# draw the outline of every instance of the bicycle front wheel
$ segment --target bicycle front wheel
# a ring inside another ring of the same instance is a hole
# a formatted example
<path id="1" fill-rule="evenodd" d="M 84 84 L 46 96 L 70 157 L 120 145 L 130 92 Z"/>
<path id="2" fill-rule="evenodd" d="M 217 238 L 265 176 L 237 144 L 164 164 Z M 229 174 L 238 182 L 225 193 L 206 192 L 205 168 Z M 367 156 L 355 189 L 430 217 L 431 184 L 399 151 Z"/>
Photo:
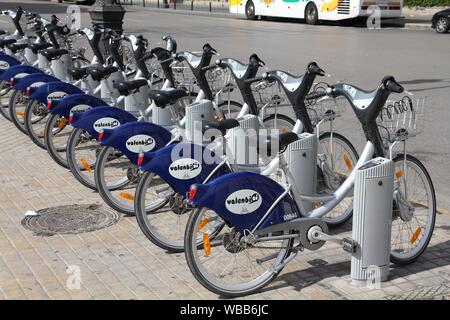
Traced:
<path id="1" fill-rule="evenodd" d="M 350 141 L 340 134 L 333 132 L 325 132 L 319 136 L 320 151 L 326 159 L 322 166 L 318 168 L 317 187 L 318 193 L 325 193 L 330 194 L 336 191 L 350 174 L 354 168 L 359 158 L 358 153 Z M 325 215 L 322 219 L 331 227 L 336 227 L 343 224 L 351 218 L 353 211 L 353 190 L 334 208 Z"/>
<path id="2" fill-rule="evenodd" d="M 295 121 L 291 118 L 283 114 L 270 114 L 263 119 L 263 122 L 266 130 L 279 130 L 280 133 L 284 133 L 291 132 L 295 125 Z"/>
<path id="3" fill-rule="evenodd" d="M 246 245 L 240 241 L 241 237 L 234 229 L 227 226 L 215 212 L 206 208 L 196 208 L 191 214 L 187 226 L 185 237 L 185 253 L 188 265 L 193 275 L 204 287 L 213 292 L 226 297 L 236 297 L 255 293 L 265 286 L 276 277 L 282 268 L 284 260 L 288 257 L 293 240 L 283 239 L 259 242 L 254 245 Z"/>
<path id="4" fill-rule="evenodd" d="M 394 203 L 391 234 L 391 262 L 401 265 L 412 263 L 424 252 L 430 241 L 434 228 L 436 216 L 436 200 L 434 187 L 431 178 L 424 165 L 416 158 L 408 154 L 407 155 L 399 154 L 393 160 L 395 168 L 395 180 L 398 185 L 394 191 Z"/>

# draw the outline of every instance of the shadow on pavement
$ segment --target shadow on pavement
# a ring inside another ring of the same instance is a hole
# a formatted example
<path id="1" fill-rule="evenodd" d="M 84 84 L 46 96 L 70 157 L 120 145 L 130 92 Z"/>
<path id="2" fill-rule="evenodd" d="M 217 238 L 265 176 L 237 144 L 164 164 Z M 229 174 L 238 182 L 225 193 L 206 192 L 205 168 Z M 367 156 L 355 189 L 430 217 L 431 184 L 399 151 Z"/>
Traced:
<path id="1" fill-rule="evenodd" d="M 67 7 L 71 3 L 63 4 L 64 5 L 48 2 L 50 3 L 19 3 L 15 4 L 10 2 L 6 3 L 0 3 L 0 10 L 16 10 L 19 4 L 24 10 L 40 14 L 59 14 L 67 12 Z M 87 12 L 88 8 L 80 6 L 82 12 Z"/>
<path id="2" fill-rule="evenodd" d="M 337 263 L 329 264 L 327 261 L 320 259 L 308 261 L 309 264 L 313 265 L 311 268 L 282 274 L 274 280 L 276 284 L 262 290 L 261 292 L 267 292 L 287 286 L 291 286 L 298 291 L 315 284 L 327 278 L 338 277 L 342 277 L 350 274 L 350 260 Z M 391 265 L 391 270 L 389 278 L 390 281 L 399 278 L 448 265 L 450 265 L 448 258 L 443 265 L 437 265 L 433 263 L 429 263 L 428 257 L 433 256 L 438 256 L 438 259 L 444 259 L 450 257 L 450 252 L 448 248 L 450 240 L 427 248 L 423 255 L 415 262 L 406 266 Z M 330 286 L 323 284 L 322 286 L 330 291 Z M 344 297 L 340 292 L 333 292 L 339 296 Z"/>
<path id="3" fill-rule="evenodd" d="M 328 26 L 352 27 L 361 28 L 367 28 L 367 22 L 366 24 L 367 19 L 363 18 L 355 18 L 353 19 L 337 21 L 321 21 L 318 25 L 313 27 Z M 405 19 L 401 18 L 397 19 L 389 19 L 381 19 L 381 28 L 404 28 L 406 23 Z M 295 23 L 307 25 L 304 19 L 285 18 L 273 17 L 262 17 L 261 20 L 270 22 L 287 23 Z M 246 17 L 236 17 L 239 19 L 246 20 Z"/>

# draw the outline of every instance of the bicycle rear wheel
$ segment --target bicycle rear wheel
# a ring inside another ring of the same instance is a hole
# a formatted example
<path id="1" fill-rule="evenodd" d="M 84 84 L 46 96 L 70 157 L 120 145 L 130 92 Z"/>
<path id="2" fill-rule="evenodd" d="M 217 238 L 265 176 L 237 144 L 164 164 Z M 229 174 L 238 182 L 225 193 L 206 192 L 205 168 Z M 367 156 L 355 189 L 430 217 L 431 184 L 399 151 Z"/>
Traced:
<path id="1" fill-rule="evenodd" d="M 96 139 L 89 135 L 89 133 L 80 128 L 76 128 L 71 133 L 68 140 L 66 152 L 67 152 L 67 159 L 71 172 L 78 181 L 85 186 L 91 189 L 96 190 L 94 175 L 97 154 L 100 150 L 101 146 Z"/>
<path id="2" fill-rule="evenodd" d="M 172 252 L 182 252 L 184 249 L 184 237 L 187 223 L 191 210 L 184 204 L 184 196 L 176 193 L 163 179 L 151 172 L 144 172 L 136 189 L 135 210 L 137 222 L 144 235 L 153 243 L 163 249 Z"/>
<path id="3" fill-rule="evenodd" d="M 11 92 L 10 88 L 6 87 L 6 82 L 2 81 L 0 83 L 0 114 L 2 114 L 7 120 L 11 121 L 11 119 L 8 108 L 9 108 L 10 90 Z"/>
<path id="4" fill-rule="evenodd" d="M 68 120 L 65 118 L 57 114 L 51 114 L 47 120 L 44 132 L 44 139 L 48 153 L 54 161 L 63 167 L 69 169 L 69 165 L 67 161 L 67 154 L 66 152 L 68 139 L 70 135 L 74 128 L 68 124 Z"/>
<path id="5" fill-rule="evenodd" d="M 394 191 L 394 205 L 391 234 L 391 262 L 401 265 L 412 263 L 422 254 L 429 244 L 434 228 L 436 216 L 436 200 L 434 187 L 431 178 L 424 165 L 416 158 L 408 154 L 407 155 L 399 154 L 393 159 L 395 167 L 395 180 L 399 185 L 398 189 Z"/>
<path id="6" fill-rule="evenodd" d="M 45 127 L 48 116 L 47 106 L 35 100 L 31 100 L 28 104 L 26 108 L 24 118 L 25 128 L 31 140 L 38 146 L 43 149 L 46 148 L 44 139 L 45 133 Z"/>
<path id="7" fill-rule="evenodd" d="M 9 111 L 11 120 L 18 129 L 25 134 L 27 133 L 24 120 L 26 107 L 29 101 L 27 97 L 20 91 L 14 89 L 11 94 L 9 102 Z"/>
<path id="8" fill-rule="evenodd" d="M 141 172 L 137 166 L 133 165 L 128 158 L 117 150 L 111 147 L 103 146 L 97 156 L 95 171 L 94 175 L 97 189 L 102 198 L 112 209 L 128 215 L 134 215 L 134 206 L 135 190 L 141 176 Z"/>
<path id="9" fill-rule="evenodd" d="M 191 214 L 187 226 L 185 237 L 185 253 L 188 265 L 193 275 L 205 288 L 222 296 L 229 297 L 236 297 L 251 294 L 258 291 L 274 279 L 282 268 L 284 260 L 289 256 L 293 240 L 276 240 L 260 242 L 255 245 L 245 245 L 239 241 L 240 237 L 234 230 L 226 225 L 215 212 L 206 208 L 196 208 Z"/>

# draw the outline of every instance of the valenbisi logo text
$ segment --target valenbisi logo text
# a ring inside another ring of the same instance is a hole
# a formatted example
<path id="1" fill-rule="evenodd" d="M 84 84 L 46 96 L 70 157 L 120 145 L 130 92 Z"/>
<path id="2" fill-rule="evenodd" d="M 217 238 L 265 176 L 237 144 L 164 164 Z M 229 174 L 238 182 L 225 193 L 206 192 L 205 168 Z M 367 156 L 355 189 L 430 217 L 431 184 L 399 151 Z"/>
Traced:
<path id="1" fill-rule="evenodd" d="M 81 105 L 77 105 L 71 108 L 69 113 L 72 114 L 79 114 L 91 109 L 92 109 L 92 107 L 88 105 L 84 104 L 79 104 Z"/>
<path id="2" fill-rule="evenodd" d="M 190 158 L 184 158 L 174 161 L 169 167 L 169 171 L 170 175 L 177 179 L 186 180 L 194 178 L 199 175 L 202 169 L 201 163 L 194 159 Z"/>
<path id="3" fill-rule="evenodd" d="M 35 82 L 30 85 L 31 88 L 35 88 L 45 84 L 47 83 L 39 81 L 37 82 Z"/>
<path id="4" fill-rule="evenodd" d="M 65 92 L 60 91 L 56 91 L 51 93 L 47 96 L 47 100 L 53 101 L 54 100 L 60 100 L 67 96 L 68 94 Z"/>
<path id="5" fill-rule="evenodd" d="M 283 215 L 283 220 L 286 221 L 287 221 L 297 218 L 297 214 L 294 212 L 290 212 Z"/>
<path id="6" fill-rule="evenodd" d="M 238 214 L 248 214 L 253 212 L 257 210 L 261 206 L 262 202 L 262 197 L 257 191 L 249 189 L 243 189 L 234 192 L 227 197 L 225 201 L 225 205 L 228 210 L 233 213 Z"/>
<path id="7" fill-rule="evenodd" d="M 120 122 L 117 119 L 109 117 L 104 117 L 106 118 L 97 119 L 99 120 L 95 121 L 93 127 L 96 132 L 99 132 L 103 130 L 104 129 L 114 128 L 120 126 Z"/>
<path id="8" fill-rule="evenodd" d="M 148 152 L 152 150 L 153 150 L 156 145 L 155 140 L 154 138 L 148 135 L 144 135 L 142 134 L 140 135 L 136 135 L 129 138 L 126 142 L 126 148 L 130 151 L 134 153 Z"/>
<path id="9" fill-rule="evenodd" d="M 8 62 L 4 61 L 0 61 L 0 70 L 4 70 L 9 68 L 10 66 L 10 65 Z"/>
<path id="10" fill-rule="evenodd" d="M 29 75 L 29 73 L 18 73 L 20 74 L 16 74 L 14 77 L 15 79 L 19 79 Z"/>

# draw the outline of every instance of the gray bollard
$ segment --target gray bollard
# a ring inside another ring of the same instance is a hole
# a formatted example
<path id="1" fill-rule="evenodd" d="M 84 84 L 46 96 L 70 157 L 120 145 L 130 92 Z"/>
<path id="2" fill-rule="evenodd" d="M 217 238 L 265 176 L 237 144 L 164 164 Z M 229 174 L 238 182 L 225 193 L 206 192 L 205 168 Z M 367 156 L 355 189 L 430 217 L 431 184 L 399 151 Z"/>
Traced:
<path id="1" fill-rule="evenodd" d="M 312 196 L 316 194 L 317 166 L 317 134 L 303 133 L 299 135 L 299 140 L 293 142 L 288 145 L 284 154 L 287 163 L 290 163 L 289 170 L 294 178 L 293 182 L 302 195 L 308 195 Z M 303 201 L 304 208 L 309 211 L 313 209 L 313 203 L 310 201 Z"/>
<path id="2" fill-rule="evenodd" d="M 351 262 L 351 274 L 352 284 L 359 286 L 365 285 L 370 286 L 378 285 L 383 281 L 387 280 L 389 273 L 392 216 L 393 200 L 394 168 L 393 161 L 379 157 L 369 161 L 357 169 L 355 177 L 352 238 L 358 244 L 356 250 L 352 255 Z"/>

